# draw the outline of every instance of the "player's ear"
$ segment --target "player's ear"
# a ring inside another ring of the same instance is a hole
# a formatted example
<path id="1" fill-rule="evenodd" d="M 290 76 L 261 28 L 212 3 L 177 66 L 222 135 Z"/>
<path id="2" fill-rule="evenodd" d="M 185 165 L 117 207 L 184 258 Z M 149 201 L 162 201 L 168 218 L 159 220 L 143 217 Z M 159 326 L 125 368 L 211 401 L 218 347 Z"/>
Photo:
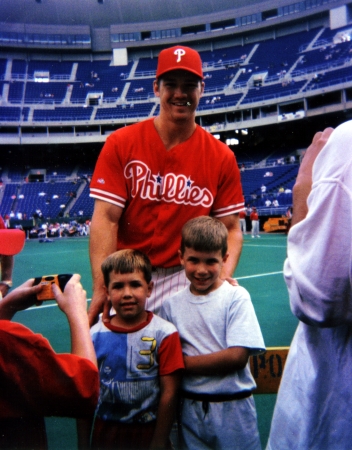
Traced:
<path id="1" fill-rule="evenodd" d="M 160 96 L 159 89 L 160 80 L 154 80 L 153 84 L 153 88 L 155 96 L 158 97 Z"/>
<path id="2" fill-rule="evenodd" d="M 223 258 L 223 262 L 224 264 L 227 260 L 229 256 L 229 255 L 228 251 L 224 256 Z"/>
<path id="3" fill-rule="evenodd" d="M 200 96 L 202 97 L 204 93 L 205 88 L 205 84 L 203 80 L 201 83 L 201 92 Z"/>
<path id="4" fill-rule="evenodd" d="M 150 297 L 151 296 L 154 285 L 154 282 L 152 281 L 148 284 L 147 297 Z"/>
<path id="5" fill-rule="evenodd" d="M 183 254 L 181 250 L 178 250 L 178 252 L 180 260 L 182 266 L 184 266 L 184 261 Z"/>
<path id="6" fill-rule="evenodd" d="M 104 286 L 103 286 L 106 297 L 110 302 L 110 297 L 108 289 L 104 283 Z"/>

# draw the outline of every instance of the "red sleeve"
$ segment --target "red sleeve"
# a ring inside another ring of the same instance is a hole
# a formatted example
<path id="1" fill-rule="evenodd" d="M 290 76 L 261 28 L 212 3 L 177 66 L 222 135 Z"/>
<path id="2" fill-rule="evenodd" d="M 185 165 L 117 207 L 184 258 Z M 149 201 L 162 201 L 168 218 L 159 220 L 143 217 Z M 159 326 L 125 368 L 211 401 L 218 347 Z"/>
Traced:
<path id="1" fill-rule="evenodd" d="M 175 371 L 180 369 L 184 369 L 184 364 L 181 344 L 178 332 L 174 332 L 174 333 L 166 337 L 162 342 L 159 348 L 158 354 L 159 370 L 159 375 L 161 376 L 170 374 Z"/>
<path id="2" fill-rule="evenodd" d="M 75 355 L 55 353 L 48 341 L 39 334 L 35 334 L 22 325 L 8 321 L 0 321 L 0 381 L 2 392 L 0 398 L 0 417 L 36 416 L 56 416 L 79 417 L 92 414 L 95 409 L 99 393 L 98 370 L 90 360 Z"/>
<path id="3" fill-rule="evenodd" d="M 5 223 L 1 215 L 0 216 L 0 229 L 6 229 Z"/>
<path id="4" fill-rule="evenodd" d="M 212 209 L 212 214 L 217 218 L 236 213 L 244 209 L 244 200 L 241 183 L 240 174 L 235 156 L 228 147 L 223 144 L 224 148 L 221 160 L 221 175 L 219 182 L 218 190 Z"/>
<path id="5" fill-rule="evenodd" d="M 115 133 L 108 137 L 98 158 L 94 171 L 90 185 L 90 196 L 116 205 L 124 209 L 127 197 L 126 186 L 124 175 L 124 168 L 120 158 L 121 156 L 118 151 L 118 134 Z"/>

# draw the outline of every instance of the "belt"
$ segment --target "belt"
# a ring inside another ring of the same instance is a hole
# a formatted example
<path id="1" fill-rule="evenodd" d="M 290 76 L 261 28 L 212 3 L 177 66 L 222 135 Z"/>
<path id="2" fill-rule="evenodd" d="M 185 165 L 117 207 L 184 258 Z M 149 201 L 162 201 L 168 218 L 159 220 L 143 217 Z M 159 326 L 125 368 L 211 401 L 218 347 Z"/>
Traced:
<path id="1" fill-rule="evenodd" d="M 188 399 L 195 401 L 202 401 L 202 407 L 204 414 L 204 419 L 207 414 L 209 410 L 209 403 L 216 402 L 225 402 L 229 401 L 238 400 L 250 397 L 253 391 L 247 390 L 236 393 L 230 394 L 202 394 L 192 393 L 185 391 L 182 392 L 182 397 Z"/>
<path id="2" fill-rule="evenodd" d="M 182 396 L 185 398 L 197 401 L 214 402 L 223 402 L 237 400 L 247 398 L 252 395 L 252 391 L 248 390 L 230 394 L 204 394 L 192 393 L 185 391 L 182 392 Z"/>

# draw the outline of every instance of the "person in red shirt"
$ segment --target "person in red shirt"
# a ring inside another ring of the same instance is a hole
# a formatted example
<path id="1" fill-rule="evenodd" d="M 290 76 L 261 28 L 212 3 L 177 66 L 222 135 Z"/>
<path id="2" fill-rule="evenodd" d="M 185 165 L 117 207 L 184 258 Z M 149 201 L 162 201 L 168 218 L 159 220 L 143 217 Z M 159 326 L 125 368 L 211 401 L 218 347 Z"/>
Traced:
<path id="1" fill-rule="evenodd" d="M 190 219 L 203 215 L 211 215 L 222 221 L 228 229 L 229 257 L 223 268 L 221 278 L 230 280 L 238 263 L 241 252 L 243 239 L 240 227 L 238 213 L 245 208 L 238 166 L 233 152 L 224 144 L 196 124 L 195 119 L 197 107 L 204 90 L 202 62 L 198 52 L 186 46 L 175 46 L 164 50 L 159 54 L 156 76 L 153 86 L 155 95 L 160 101 L 160 114 L 156 117 L 118 130 L 109 136 L 98 159 L 90 186 L 90 195 L 95 199 L 90 238 L 90 256 L 93 280 L 93 296 L 89 311 L 91 323 L 95 321 L 106 298 L 100 267 L 105 258 L 117 250 L 132 248 L 147 254 L 153 266 L 154 291 L 147 304 L 147 309 L 157 313 L 165 299 L 188 284 L 178 256 L 182 226 Z"/>
<path id="2" fill-rule="evenodd" d="M 11 321 L 16 312 L 21 311 L 37 303 L 37 295 L 42 289 L 41 285 L 33 286 L 34 279 L 30 279 L 6 295 L 0 302 L 0 447 L 7 450 L 32 448 L 38 450 L 47 450 L 47 441 L 44 417 L 49 416 L 82 417 L 93 414 L 98 399 L 99 389 L 99 381 L 96 357 L 91 339 L 86 306 L 86 294 L 80 283 L 80 276 L 75 273 L 68 282 L 63 293 L 58 286 L 53 285 L 53 291 L 59 307 L 67 316 L 71 335 L 71 353 L 56 354 L 49 343 L 42 335 L 36 334 L 22 324 Z M 9 253 L 13 242 L 13 253 L 22 248 L 20 244 L 18 230 L 2 230 L 0 234 L 0 253 Z"/>
<path id="3" fill-rule="evenodd" d="M 243 210 L 239 212 L 240 225 L 242 233 L 245 234 L 247 234 L 246 218 L 247 214 L 245 210 Z"/>
<path id="4" fill-rule="evenodd" d="M 259 215 L 257 211 L 256 207 L 252 207 L 252 211 L 250 215 L 251 225 L 252 223 L 252 228 L 251 235 L 252 233 L 252 238 L 260 238 L 259 231 Z"/>

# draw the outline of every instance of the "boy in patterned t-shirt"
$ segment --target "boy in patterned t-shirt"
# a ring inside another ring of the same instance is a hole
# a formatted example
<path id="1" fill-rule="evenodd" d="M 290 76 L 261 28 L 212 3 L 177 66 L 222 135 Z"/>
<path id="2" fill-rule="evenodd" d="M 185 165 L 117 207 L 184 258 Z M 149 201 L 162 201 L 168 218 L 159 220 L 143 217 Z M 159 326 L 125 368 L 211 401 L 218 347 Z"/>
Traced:
<path id="1" fill-rule="evenodd" d="M 153 286 L 151 279 L 152 268 L 148 257 L 139 251 L 127 249 L 113 253 L 102 263 L 102 269 L 108 301 L 116 312 L 107 323 L 101 320 L 90 330 L 97 356 L 100 375 L 100 394 L 92 436 L 92 448 L 137 449 L 169 448 L 169 436 L 175 414 L 178 388 L 180 383 L 181 371 L 184 367 L 181 346 L 177 330 L 173 325 L 150 312 L 145 310 L 146 299 L 150 296 Z"/>

